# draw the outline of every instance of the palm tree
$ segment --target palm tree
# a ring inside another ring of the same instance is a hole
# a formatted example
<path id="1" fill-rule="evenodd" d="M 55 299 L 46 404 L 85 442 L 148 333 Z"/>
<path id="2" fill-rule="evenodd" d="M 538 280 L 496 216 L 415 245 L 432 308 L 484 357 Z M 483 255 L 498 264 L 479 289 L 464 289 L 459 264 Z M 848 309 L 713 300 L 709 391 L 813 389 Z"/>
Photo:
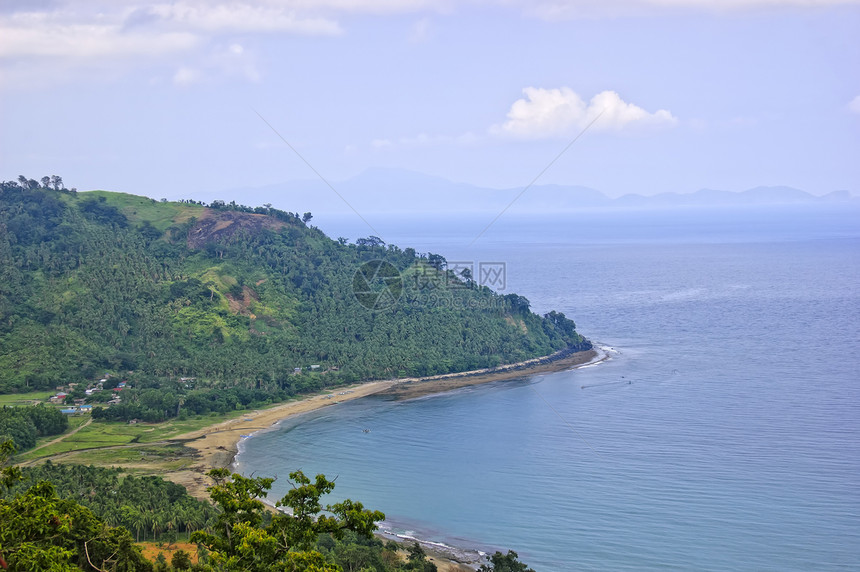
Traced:
<path id="1" fill-rule="evenodd" d="M 142 513 L 133 507 L 125 505 L 121 508 L 123 515 L 123 519 L 136 534 L 136 541 L 140 543 L 140 532 L 145 529 L 145 521 L 143 513 Z"/>
<path id="2" fill-rule="evenodd" d="M 164 528 L 164 522 L 165 520 L 164 515 L 161 511 L 157 513 L 152 513 L 150 525 L 150 528 L 153 534 L 153 540 L 157 539 L 156 538 Z"/>

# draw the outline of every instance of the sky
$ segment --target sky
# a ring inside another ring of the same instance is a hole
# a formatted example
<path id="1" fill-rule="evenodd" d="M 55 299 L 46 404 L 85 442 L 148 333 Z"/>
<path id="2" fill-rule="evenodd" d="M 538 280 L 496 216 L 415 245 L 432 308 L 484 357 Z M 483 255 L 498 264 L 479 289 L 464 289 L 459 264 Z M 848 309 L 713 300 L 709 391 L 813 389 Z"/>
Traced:
<path id="1" fill-rule="evenodd" d="M 739 191 L 762 185 L 789 185 L 817 195 L 844 189 L 860 196 L 860 0 L 260 0 L 89 1 L 5 0 L 0 6 L 0 180 L 57 174 L 77 190 L 104 189 L 172 199 L 208 192 L 322 177 L 335 184 L 375 167 L 404 169 L 487 187 L 516 188 L 532 183 L 588 186 L 612 196 L 694 191 L 703 188 Z"/>

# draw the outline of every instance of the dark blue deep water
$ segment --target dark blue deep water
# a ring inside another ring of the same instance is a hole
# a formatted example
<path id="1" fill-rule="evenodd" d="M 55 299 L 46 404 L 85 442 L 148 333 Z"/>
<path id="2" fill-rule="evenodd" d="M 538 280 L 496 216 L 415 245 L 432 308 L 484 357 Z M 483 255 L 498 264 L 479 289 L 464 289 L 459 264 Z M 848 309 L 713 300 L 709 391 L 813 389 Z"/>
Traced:
<path id="1" fill-rule="evenodd" d="M 797 222 L 787 219 L 762 227 L 734 218 L 699 225 L 688 219 L 677 223 L 685 232 L 668 232 L 666 222 L 612 229 L 560 221 L 501 223 L 470 248 L 464 247 L 485 222 L 425 228 L 421 237 L 409 234 L 409 225 L 390 229 L 388 241 L 448 255 L 449 260 L 506 262 L 507 289 L 528 296 L 535 311 L 559 310 L 576 320 L 579 330 L 609 352 L 609 361 L 582 369 L 481 386 L 405 402 L 372 398 L 340 404 L 284 423 L 280 428 L 245 440 L 237 467 L 243 472 L 279 476 L 272 497 L 283 496 L 291 470 L 337 476 L 337 497 L 351 497 L 388 514 L 390 528 L 448 544 L 490 550 L 512 548 L 537 571 L 600 570 L 857 570 L 860 559 L 860 219 L 845 213 Z"/>

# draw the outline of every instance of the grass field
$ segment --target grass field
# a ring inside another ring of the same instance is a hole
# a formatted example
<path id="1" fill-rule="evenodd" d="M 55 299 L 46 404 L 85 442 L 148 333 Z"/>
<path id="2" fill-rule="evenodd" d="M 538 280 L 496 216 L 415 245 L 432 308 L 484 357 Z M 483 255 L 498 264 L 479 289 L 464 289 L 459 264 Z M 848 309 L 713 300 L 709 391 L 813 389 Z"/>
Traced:
<path id="1" fill-rule="evenodd" d="M 183 550 L 189 553 L 193 563 L 198 563 L 198 549 L 197 545 L 188 543 L 186 534 L 179 535 L 182 539 L 173 544 L 168 547 L 165 543 L 145 542 L 140 542 L 136 544 L 142 548 L 144 556 L 148 559 L 153 561 L 157 558 L 158 554 L 163 554 L 169 563 L 173 554 L 179 550 Z"/>
<path id="2" fill-rule="evenodd" d="M 107 467 L 121 467 L 130 474 L 145 475 L 162 475 L 167 471 L 179 471 L 189 467 L 195 463 L 194 450 L 177 444 L 168 444 L 125 448 L 103 449 L 97 449 L 70 453 L 62 458 L 63 463 L 89 464 Z"/>
<path id="3" fill-rule="evenodd" d="M 205 211 L 203 206 L 172 202 L 164 203 L 145 197 L 121 193 L 101 191 L 89 191 L 78 194 L 80 198 L 93 197 L 105 197 L 107 203 L 121 210 L 124 215 L 133 223 L 148 219 L 158 230 L 164 231 L 173 224 L 184 222 L 193 216 L 199 216 Z"/>
<path id="4" fill-rule="evenodd" d="M 90 419 L 90 415 L 75 415 L 71 416 L 68 416 L 69 426 L 64 435 L 66 435 L 85 424 Z M 51 435 L 49 436 L 41 437 L 37 438 L 35 449 L 47 443 L 56 440 L 63 435 Z"/>
<path id="5" fill-rule="evenodd" d="M 9 405 L 30 405 L 36 402 L 43 402 L 56 393 L 52 391 L 38 391 L 36 392 L 13 394 L 4 394 L 0 395 L 0 406 Z"/>
<path id="6" fill-rule="evenodd" d="M 117 464 L 118 459 L 127 458 L 116 449 L 110 449 L 103 451 L 92 451 L 100 448 L 139 444 L 143 445 L 165 441 L 186 433 L 248 413 L 246 410 L 221 415 L 196 417 L 185 420 L 172 420 L 155 424 L 140 423 L 134 424 L 111 422 L 94 422 L 60 441 L 44 448 L 23 453 L 16 457 L 16 462 L 28 462 L 55 455 L 80 451 L 87 451 L 86 455 L 74 462 L 95 463 L 101 457 L 110 458 L 110 464 Z M 90 417 L 81 415 L 70 418 L 70 431 L 83 424 Z M 46 439 L 42 443 L 58 438 L 54 436 Z M 139 460 L 140 455 L 130 457 Z"/>

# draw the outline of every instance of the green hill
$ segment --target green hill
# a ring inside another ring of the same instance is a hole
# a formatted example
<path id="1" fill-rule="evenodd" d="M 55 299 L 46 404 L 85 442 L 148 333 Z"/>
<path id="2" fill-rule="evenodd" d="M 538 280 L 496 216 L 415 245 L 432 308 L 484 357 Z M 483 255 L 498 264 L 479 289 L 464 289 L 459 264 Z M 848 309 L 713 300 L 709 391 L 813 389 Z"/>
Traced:
<path id="1" fill-rule="evenodd" d="M 196 383 L 288 394 L 358 380 L 455 372 L 519 361 L 569 347 L 584 349 L 591 346 L 561 313 L 540 317 L 530 312 L 527 300 L 514 294 L 500 295 L 446 269 L 443 257 L 386 244 L 372 236 L 352 244 L 331 239 L 299 215 L 265 207 L 251 208 L 217 201 L 209 206 L 179 202 L 158 202 L 149 198 L 101 191 L 81 193 L 21 181 L 0 183 L 0 393 L 31 391 L 117 372 L 139 379 L 196 378 Z"/>

